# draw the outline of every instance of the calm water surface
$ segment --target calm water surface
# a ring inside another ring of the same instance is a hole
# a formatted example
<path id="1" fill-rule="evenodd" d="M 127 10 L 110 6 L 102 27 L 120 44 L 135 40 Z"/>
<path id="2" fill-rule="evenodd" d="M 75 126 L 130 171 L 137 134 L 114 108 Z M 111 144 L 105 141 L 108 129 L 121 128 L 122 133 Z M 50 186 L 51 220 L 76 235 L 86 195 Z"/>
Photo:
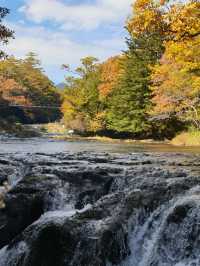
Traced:
<path id="1" fill-rule="evenodd" d="M 0 141 L 0 153 L 48 153 L 71 152 L 80 152 L 84 151 L 114 153 L 121 153 L 144 152 L 177 152 L 200 153 L 200 147 L 176 147 L 171 145 L 165 144 L 157 144 L 129 143 L 110 143 L 94 141 L 61 141 L 44 138 L 25 139 L 3 138 Z"/>

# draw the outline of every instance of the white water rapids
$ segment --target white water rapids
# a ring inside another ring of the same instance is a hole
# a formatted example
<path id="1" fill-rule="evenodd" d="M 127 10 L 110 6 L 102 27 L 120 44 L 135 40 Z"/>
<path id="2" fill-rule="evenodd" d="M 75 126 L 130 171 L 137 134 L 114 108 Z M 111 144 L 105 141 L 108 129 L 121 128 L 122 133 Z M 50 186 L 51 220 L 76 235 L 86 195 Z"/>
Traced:
<path id="1" fill-rule="evenodd" d="M 58 266 L 200 266 L 200 200 L 199 155 L 184 154 L 171 152 L 165 153 L 160 152 L 160 148 L 156 145 L 154 152 L 148 153 L 150 147 L 137 146 L 133 147 L 119 144 L 81 143 L 68 143 L 43 140 L 33 140 L 28 143 L 16 140 L 12 140 L 2 144 L 2 149 L 0 166 L 1 170 L 0 174 L 11 171 L 7 179 L 11 188 L 9 195 L 12 205 L 18 198 L 21 205 L 16 205 L 22 213 L 26 206 L 23 202 L 31 196 L 30 207 L 36 197 L 41 196 L 42 200 L 35 206 L 43 208 L 39 215 L 23 227 L 1 245 L 8 245 L 0 249 L 0 266 L 52 266 L 51 262 L 36 265 L 39 260 L 42 252 L 46 257 L 46 251 L 41 244 L 45 243 L 51 251 L 52 245 L 48 246 L 48 239 L 52 240 L 54 249 L 54 239 L 64 258 Z M 62 237 L 65 232 L 75 246 L 71 253 L 65 253 L 65 246 L 62 241 L 69 241 Z M 5 219 L 11 232 L 9 209 Z M 22 153 L 17 154 L 16 150 L 21 146 Z M 61 232 L 61 239 L 56 237 L 57 232 Z M 3 222 L 0 216 L 0 233 Z M 96 147 L 99 153 L 91 153 Z M 67 255 L 72 260 L 66 263 Z M 47 233 L 53 232 L 52 239 Z M 96 257 L 99 264 L 93 262 Z M 66 152 L 72 148 L 71 154 Z M 171 149 L 166 145 L 164 149 Z M 5 153 L 8 146 L 9 153 Z M 84 149 L 88 151 L 78 153 Z M 46 241 L 45 231 L 48 236 Z M 25 144 L 25 151 L 22 150 Z M 78 242 L 73 242 L 74 238 Z M 114 250 L 104 250 L 109 248 Z M 36 260 L 36 264 L 31 262 Z M 11 214 L 11 223 L 13 219 Z"/>
<path id="2" fill-rule="evenodd" d="M 162 266 L 200 266 L 200 252 L 199 248 L 200 240 L 200 236 L 196 235 L 196 240 L 192 239 L 193 243 L 190 243 L 190 238 L 195 225 L 196 234 L 199 234 L 200 224 L 200 186 L 194 188 L 185 195 L 176 199 L 171 200 L 169 203 L 158 207 L 142 225 L 136 224 L 137 217 L 132 218 L 136 221 L 130 220 L 129 244 L 131 252 L 131 255 L 120 264 L 120 266 L 155 266 L 153 265 Z M 183 219 L 180 224 L 174 222 L 170 222 L 170 217 L 172 217 L 177 210 L 189 206 L 190 206 L 190 209 Z M 192 251 L 187 251 L 190 244 L 192 245 Z M 132 229 L 132 224 L 134 224 L 135 229 Z"/>

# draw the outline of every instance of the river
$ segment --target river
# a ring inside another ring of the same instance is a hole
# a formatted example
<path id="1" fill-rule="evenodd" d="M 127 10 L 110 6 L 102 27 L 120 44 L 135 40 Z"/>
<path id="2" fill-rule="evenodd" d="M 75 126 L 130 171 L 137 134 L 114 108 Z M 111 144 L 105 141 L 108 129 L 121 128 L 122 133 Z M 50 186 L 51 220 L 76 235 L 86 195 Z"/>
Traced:
<path id="1" fill-rule="evenodd" d="M 68 141 L 56 140 L 49 138 L 33 138 L 29 139 L 11 138 L 0 138 L 0 153 L 51 153 L 68 152 L 78 152 L 87 151 L 92 152 L 121 153 L 144 152 L 170 152 L 174 153 L 178 152 L 185 153 L 200 153 L 200 147 L 177 147 L 172 145 L 159 143 L 157 144 L 139 143 L 123 143 L 125 142 L 118 143 L 114 143 L 94 141 L 81 140 L 77 141 Z"/>
<path id="2" fill-rule="evenodd" d="M 45 138 L 22 139 L 2 137 L 0 141 L 0 266 L 200 266 L 200 148 L 175 147 L 167 144 L 120 143 L 110 143 L 94 141 L 61 141 Z"/>

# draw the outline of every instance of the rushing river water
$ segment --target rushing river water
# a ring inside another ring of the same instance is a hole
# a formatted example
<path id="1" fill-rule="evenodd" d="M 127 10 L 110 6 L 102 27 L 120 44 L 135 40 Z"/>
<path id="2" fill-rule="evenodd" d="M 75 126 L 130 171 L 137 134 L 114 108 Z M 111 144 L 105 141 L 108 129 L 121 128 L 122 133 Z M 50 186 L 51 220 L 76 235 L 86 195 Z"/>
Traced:
<path id="1" fill-rule="evenodd" d="M 45 138 L 23 139 L 7 138 L 0 139 L 0 266 L 200 266 L 200 148 L 179 148 L 164 144 L 120 143 L 106 143 L 94 141 L 58 141 Z"/>

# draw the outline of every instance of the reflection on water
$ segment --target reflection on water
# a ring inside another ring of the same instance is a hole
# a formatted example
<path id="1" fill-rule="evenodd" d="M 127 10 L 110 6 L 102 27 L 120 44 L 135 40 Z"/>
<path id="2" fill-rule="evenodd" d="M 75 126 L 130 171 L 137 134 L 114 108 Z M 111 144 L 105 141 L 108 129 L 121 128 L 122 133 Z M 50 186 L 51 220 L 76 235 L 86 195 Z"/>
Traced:
<path id="1" fill-rule="evenodd" d="M 94 141 L 82 141 L 84 140 L 76 141 L 61 141 L 44 138 L 24 139 L 19 139 L 10 138 L 6 139 L 0 139 L 0 153 L 18 153 L 16 152 L 24 153 L 48 153 L 71 152 L 77 152 L 86 151 L 97 152 L 120 153 L 143 152 L 185 152 L 200 153 L 200 147 L 176 147 L 171 145 L 165 144 L 155 144 L 133 143 L 110 143 Z"/>

